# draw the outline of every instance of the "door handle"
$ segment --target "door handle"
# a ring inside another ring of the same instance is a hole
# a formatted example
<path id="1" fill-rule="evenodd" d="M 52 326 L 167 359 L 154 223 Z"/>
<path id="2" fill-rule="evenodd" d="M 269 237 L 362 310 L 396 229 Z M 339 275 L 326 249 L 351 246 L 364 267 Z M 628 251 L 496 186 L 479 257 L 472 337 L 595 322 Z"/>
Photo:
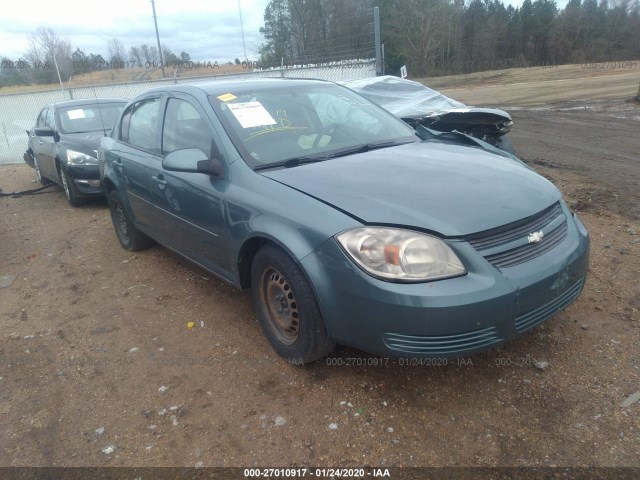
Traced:
<path id="1" fill-rule="evenodd" d="M 43 143 L 43 141 L 41 140 L 39 140 L 39 144 L 42 145 Z"/>
<path id="2" fill-rule="evenodd" d="M 156 183 L 157 181 L 158 187 L 159 189 L 164 190 L 167 183 L 163 178 L 161 174 L 157 176 L 152 176 L 152 178 Z"/>

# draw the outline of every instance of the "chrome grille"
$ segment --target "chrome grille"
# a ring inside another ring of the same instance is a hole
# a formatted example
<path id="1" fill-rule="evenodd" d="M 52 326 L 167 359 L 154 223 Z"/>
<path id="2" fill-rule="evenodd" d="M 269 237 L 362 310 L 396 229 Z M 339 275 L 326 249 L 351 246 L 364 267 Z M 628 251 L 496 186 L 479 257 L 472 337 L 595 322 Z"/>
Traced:
<path id="1" fill-rule="evenodd" d="M 558 227 L 545 235 L 542 241 L 538 243 L 528 244 L 503 252 L 485 257 L 491 264 L 498 268 L 503 268 L 521 264 L 550 250 L 563 241 L 567 234 L 567 223 L 565 221 Z"/>

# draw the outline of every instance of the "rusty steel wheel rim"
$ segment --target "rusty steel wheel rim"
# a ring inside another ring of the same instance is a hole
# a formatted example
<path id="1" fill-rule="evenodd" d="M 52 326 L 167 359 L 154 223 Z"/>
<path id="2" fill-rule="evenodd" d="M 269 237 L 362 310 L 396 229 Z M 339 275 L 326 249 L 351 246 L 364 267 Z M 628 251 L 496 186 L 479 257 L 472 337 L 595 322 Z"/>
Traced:
<path id="1" fill-rule="evenodd" d="M 117 202 L 114 209 L 115 211 L 115 218 L 117 225 L 117 231 L 125 242 L 125 243 L 129 241 L 129 223 L 125 211 L 120 202 Z"/>
<path id="2" fill-rule="evenodd" d="M 292 345 L 298 338 L 300 325 L 299 320 L 299 314 L 294 294 L 289 283 L 284 275 L 273 267 L 270 267 L 264 270 L 261 281 L 260 290 L 262 303 L 266 308 L 267 319 L 271 330 L 282 344 Z"/>

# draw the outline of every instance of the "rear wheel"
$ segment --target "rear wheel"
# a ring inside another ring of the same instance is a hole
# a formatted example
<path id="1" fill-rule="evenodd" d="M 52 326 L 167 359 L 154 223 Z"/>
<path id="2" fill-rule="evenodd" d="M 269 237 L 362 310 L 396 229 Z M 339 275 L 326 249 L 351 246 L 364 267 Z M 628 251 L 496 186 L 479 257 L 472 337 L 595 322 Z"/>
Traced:
<path id="1" fill-rule="evenodd" d="M 335 342 L 329 338 L 316 298 L 306 278 L 300 269 L 285 252 L 268 244 L 256 253 L 252 267 L 252 295 L 255 309 L 264 332 L 273 347 L 280 356 L 296 363 L 309 363 L 326 355 L 335 347 Z"/>
<path id="2" fill-rule="evenodd" d="M 134 251 L 147 248 L 154 243 L 151 239 L 135 228 L 131 219 L 119 195 L 116 191 L 111 191 L 108 196 L 109 207 L 113 224 L 118 238 L 123 248 L 130 251 Z"/>

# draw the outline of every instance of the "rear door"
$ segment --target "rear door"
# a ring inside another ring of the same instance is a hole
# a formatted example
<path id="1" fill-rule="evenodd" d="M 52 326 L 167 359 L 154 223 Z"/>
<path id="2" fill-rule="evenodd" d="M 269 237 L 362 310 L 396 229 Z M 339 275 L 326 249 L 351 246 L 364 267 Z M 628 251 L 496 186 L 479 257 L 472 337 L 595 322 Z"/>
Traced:
<path id="1" fill-rule="evenodd" d="M 157 230 L 155 211 L 153 204 L 151 178 L 161 164 L 159 141 L 161 126 L 161 108 L 164 100 L 161 95 L 144 98 L 128 107 L 123 114 L 118 133 L 118 147 L 110 150 L 108 156 L 116 172 L 125 188 L 127 200 L 134 218 L 136 225 L 144 231 L 152 231 L 158 240 L 162 241 L 161 237 L 156 235 Z"/>

